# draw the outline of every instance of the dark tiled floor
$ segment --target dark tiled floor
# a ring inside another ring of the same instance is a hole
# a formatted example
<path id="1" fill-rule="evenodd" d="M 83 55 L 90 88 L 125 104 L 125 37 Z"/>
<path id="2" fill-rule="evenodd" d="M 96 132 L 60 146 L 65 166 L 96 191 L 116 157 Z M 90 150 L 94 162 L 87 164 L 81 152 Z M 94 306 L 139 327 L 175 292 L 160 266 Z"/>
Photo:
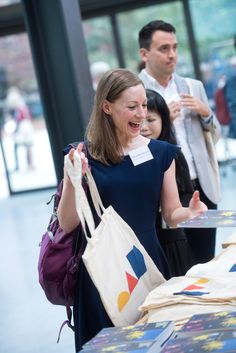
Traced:
<path id="1" fill-rule="evenodd" d="M 37 270 L 37 262 L 39 250 L 38 244 L 48 222 L 51 211 L 51 206 L 45 206 L 53 191 L 38 192 L 12 197 L 8 199 L 0 200 L 1 249 L 0 264 L 0 342 L 0 353 L 67 353 L 74 352 L 74 342 L 73 333 L 69 328 L 65 327 L 59 344 L 56 343 L 57 335 L 61 324 L 66 317 L 64 308 L 50 304 L 46 299 L 42 290 L 38 283 Z M 226 175 L 222 178 L 222 200 L 219 206 L 220 209 L 236 209 L 236 198 L 235 181 L 236 173 L 230 166 L 223 169 Z M 217 230 L 217 238 L 216 253 L 220 252 L 220 245 L 223 239 L 233 232 L 233 228 L 222 228 Z"/>

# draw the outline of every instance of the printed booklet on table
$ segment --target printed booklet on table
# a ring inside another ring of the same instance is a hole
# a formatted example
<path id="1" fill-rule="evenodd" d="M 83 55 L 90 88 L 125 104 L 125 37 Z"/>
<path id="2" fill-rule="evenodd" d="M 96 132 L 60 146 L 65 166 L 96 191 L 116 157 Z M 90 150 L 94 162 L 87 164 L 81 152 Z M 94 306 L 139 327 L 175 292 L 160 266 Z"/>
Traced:
<path id="1" fill-rule="evenodd" d="M 228 227 L 236 227 L 236 211 L 232 210 L 208 210 L 201 215 L 192 219 L 182 222 L 178 224 L 178 227 L 187 228 L 207 228 Z"/>
<path id="2" fill-rule="evenodd" d="M 132 325 L 123 327 L 111 327 L 102 329 L 97 335 L 85 344 L 82 348 L 82 352 L 105 352 L 109 351 L 116 352 L 125 352 L 156 353 L 160 352 L 162 348 L 164 343 L 168 340 L 174 331 L 174 321 L 164 321 L 162 322 L 148 323 L 136 325 Z"/>

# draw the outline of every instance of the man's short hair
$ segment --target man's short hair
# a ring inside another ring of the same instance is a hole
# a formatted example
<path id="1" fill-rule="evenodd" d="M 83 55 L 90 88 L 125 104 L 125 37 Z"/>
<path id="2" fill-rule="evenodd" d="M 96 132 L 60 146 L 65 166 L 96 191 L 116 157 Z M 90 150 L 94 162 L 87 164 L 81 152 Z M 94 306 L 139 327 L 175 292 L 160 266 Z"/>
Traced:
<path id="1" fill-rule="evenodd" d="M 139 43 L 139 47 L 142 48 L 149 50 L 151 45 L 153 33 L 159 30 L 162 31 L 172 33 L 176 33 L 176 30 L 174 26 L 161 20 L 154 20 L 145 25 L 139 32 L 139 39 L 138 37 Z"/>

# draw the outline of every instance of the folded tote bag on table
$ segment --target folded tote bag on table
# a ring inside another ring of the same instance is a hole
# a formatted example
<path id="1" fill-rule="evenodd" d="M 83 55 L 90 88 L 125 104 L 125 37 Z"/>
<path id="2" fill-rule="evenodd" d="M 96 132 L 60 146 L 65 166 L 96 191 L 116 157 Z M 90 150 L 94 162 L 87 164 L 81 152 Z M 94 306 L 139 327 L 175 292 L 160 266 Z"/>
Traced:
<path id="1" fill-rule="evenodd" d="M 166 280 L 164 278 L 130 227 L 116 212 L 112 206 L 105 208 L 103 205 L 94 180 L 90 170 L 86 172 L 91 196 L 95 209 L 101 220 L 98 226 L 95 227 L 91 209 L 81 183 L 82 171 L 80 155 L 75 151 L 73 165 L 68 156 L 65 156 L 65 167 L 75 189 L 76 208 L 83 228 L 86 234 L 85 224 L 87 224 L 90 234 L 90 238 L 86 233 L 87 245 L 82 258 L 89 274 L 99 293 L 104 306 L 111 320 L 115 326 L 124 326 L 136 323 L 140 316 L 140 312 L 138 308 L 144 301 L 148 293 Z"/>

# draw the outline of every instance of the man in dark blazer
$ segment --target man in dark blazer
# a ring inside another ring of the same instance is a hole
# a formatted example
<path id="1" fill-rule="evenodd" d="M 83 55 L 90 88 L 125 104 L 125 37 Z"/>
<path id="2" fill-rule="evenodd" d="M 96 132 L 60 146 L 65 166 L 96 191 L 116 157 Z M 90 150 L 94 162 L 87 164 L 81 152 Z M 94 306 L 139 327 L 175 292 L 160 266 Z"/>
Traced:
<path id="1" fill-rule="evenodd" d="M 204 131 L 210 131 L 212 138 L 215 144 L 220 137 L 220 125 L 217 119 L 209 107 L 208 101 L 205 90 L 201 81 L 192 79 L 187 79 L 176 74 L 175 69 L 177 62 L 177 52 L 178 46 L 175 28 L 170 24 L 160 20 L 156 20 L 149 23 L 142 28 L 139 33 L 139 37 L 140 55 L 145 67 L 140 71 L 139 76 L 143 82 L 145 87 L 156 91 L 162 95 L 166 101 L 170 110 L 170 115 L 175 128 L 177 141 L 181 148 L 187 161 L 194 189 L 200 191 L 200 198 L 207 205 L 209 209 L 216 209 L 220 198 L 219 173 L 214 168 L 210 162 L 211 157 L 207 148 Z M 209 229 L 186 229 L 186 233 L 194 254 L 196 262 L 201 263 L 211 260 L 214 256 L 215 250 L 215 243 L 216 229 L 207 228 Z"/>

